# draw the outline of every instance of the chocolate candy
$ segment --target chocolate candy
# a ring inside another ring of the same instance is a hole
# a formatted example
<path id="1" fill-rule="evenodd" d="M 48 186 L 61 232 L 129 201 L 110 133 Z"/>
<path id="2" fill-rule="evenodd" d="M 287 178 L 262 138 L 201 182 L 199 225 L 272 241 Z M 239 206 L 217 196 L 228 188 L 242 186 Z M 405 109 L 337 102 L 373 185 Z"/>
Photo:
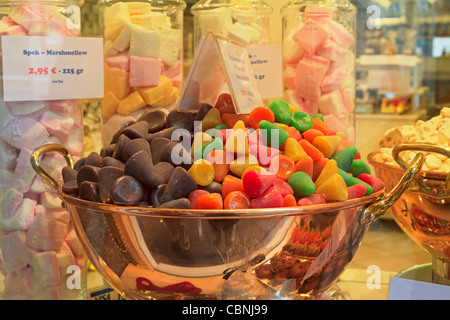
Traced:
<path id="1" fill-rule="evenodd" d="M 83 181 L 79 186 L 79 195 L 80 199 L 81 199 L 94 202 L 100 202 L 98 183 L 90 181 Z"/>
<path id="2" fill-rule="evenodd" d="M 174 110 L 169 113 L 169 114 L 167 118 L 167 127 L 177 126 L 177 127 L 185 129 L 189 131 L 193 131 L 194 127 L 194 121 L 195 113 L 186 111 L 182 111 Z"/>
<path id="3" fill-rule="evenodd" d="M 161 196 L 167 184 L 161 184 L 163 185 L 159 185 L 157 188 L 153 189 L 150 195 L 150 202 L 154 207 L 158 207 L 163 203 L 161 200 Z"/>
<path id="4" fill-rule="evenodd" d="M 101 168 L 98 172 L 99 194 L 101 201 L 105 203 L 111 203 L 111 194 L 114 182 L 120 177 L 124 175 L 124 169 L 112 166 L 107 166 Z"/>
<path id="5" fill-rule="evenodd" d="M 121 134 L 118 139 L 116 145 L 115 149 L 114 149 L 112 157 L 119 160 L 122 160 L 122 152 L 124 148 L 131 140 L 129 137 L 123 134 Z"/>
<path id="6" fill-rule="evenodd" d="M 147 140 L 142 138 L 136 138 L 127 143 L 124 147 L 122 151 L 122 158 L 125 162 L 134 154 L 140 151 L 144 151 L 150 154 L 151 156 L 151 151 L 150 146 Z"/>
<path id="7" fill-rule="evenodd" d="M 123 169 L 125 167 L 125 163 L 121 161 L 111 157 L 104 157 L 102 161 L 102 166 L 100 167 L 112 166 Z"/>
<path id="8" fill-rule="evenodd" d="M 127 127 L 122 130 L 122 134 L 127 136 L 128 138 L 133 139 L 141 138 L 145 138 L 148 136 L 149 124 L 145 121 L 139 121 Z"/>
<path id="9" fill-rule="evenodd" d="M 157 171 L 160 176 L 163 183 L 164 184 L 166 184 L 169 180 L 175 168 L 173 165 L 167 162 L 161 161 L 163 162 L 158 162 L 155 166 L 156 171 Z"/>
<path id="10" fill-rule="evenodd" d="M 68 182 L 74 180 L 76 181 L 77 177 L 77 171 L 74 169 L 68 166 L 64 166 L 62 170 L 62 174 L 63 182 Z"/>
<path id="11" fill-rule="evenodd" d="M 123 129 L 124 129 L 129 126 L 135 123 L 137 121 L 127 121 L 113 136 L 110 142 L 110 144 L 115 144 L 118 140 L 119 137 L 122 133 Z"/>
<path id="12" fill-rule="evenodd" d="M 85 165 L 90 165 L 98 167 L 100 167 L 102 163 L 102 159 L 104 159 L 96 152 L 91 152 L 86 158 Z"/>
<path id="13" fill-rule="evenodd" d="M 77 171 L 85 164 L 86 158 L 84 157 L 85 158 L 80 158 L 74 165 L 74 169 Z"/>
<path id="14" fill-rule="evenodd" d="M 112 186 L 111 193 L 111 199 L 114 204 L 132 206 L 137 205 L 143 199 L 144 193 L 144 189 L 141 183 L 135 178 L 131 176 L 127 175 L 123 175 L 115 180 Z"/>
<path id="15" fill-rule="evenodd" d="M 77 182 L 80 187 L 82 183 L 82 182 L 87 181 L 94 182 L 98 182 L 98 172 L 101 168 L 89 165 L 83 165 L 79 170 L 77 174 Z"/>
<path id="16" fill-rule="evenodd" d="M 171 140 L 172 134 L 173 134 L 175 130 L 179 129 L 179 127 L 177 126 L 172 126 L 152 134 L 148 134 L 146 140 L 150 143 L 153 139 L 160 138 L 166 138 L 170 140 Z"/>
<path id="17" fill-rule="evenodd" d="M 191 208 L 189 199 L 185 198 L 181 198 L 167 202 L 164 203 L 160 205 L 160 208 L 180 209 L 189 209 Z"/>
<path id="18" fill-rule="evenodd" d="M 192 158 L 189 152 L 185 149 L 181 143 L 173 141 L 171 141 L 163 147 L 160 157 L 159 161 L 163 161 L 168 162 L 175 166 L 183 166 L 186 170 L 190 168 L 193 162 Z"/>
<path id="19" fill-rule="evenodd" d="M 198 188 L 197 184 L 191 175 L 187 171 L 187 170 L 181 167 L 176 167 L 161 196 L 161 201 L 166 202 L 177 199 L 187 197 L 190 193 Z"/>
<path id="20" fill-rule="evenodd" d="M 64 182 L 62 186 L 62 191 L 67 194 L 75 196 L 77 196 L 79 192 L 79 188 L 78 184 L 76 180 L 72 180 L 70 181 Z"/>
<path id="21" fill-rule="evenodd" d="M 148 124 L 148 133 L 154 133 L 162 130 L 166 128 L 167 120 L 167 114 L 164 112 L 160 110 L 154 110 L 149 112 L 142 115 L 139 120 L 142 121 L 146 121 Z"/>
<path id="22" fill-rule="evenodd" d="M 151 157 L 148 152 L 144 151 L 139 151 L 129 158 L 125 165 L 124 172 L 126 175 L 130 175 L 134 177 L 144 184 L 152 188 L 154 188 L 163 183 L 162 179 L 155 168 Z"/>
<path id="23" fill-rule="evenodd" d="M 103 157 L 112 157 L 114 150 L 116 146 L 115 142 L 114 144 L 110 144 L 102 149 L 100 155 Z"/>
<path id="24" fill-rule="evenodd" d="M 153 163 L 156 165 L 160 160 L 162 151 L 166 145 L 170 143 L 172 141 L 169 139 L 164 137 L 160 137 L 151 140 L 150 145 L 151 152 Z"/>
<path id="25" fill-rule="evenodd" d="M 195 113 L 194 121 L 202 121 L 206 115 L 213 107 L 213 106 L 207 103 L 203 103 L 200 107 L 196 114 Z"/>

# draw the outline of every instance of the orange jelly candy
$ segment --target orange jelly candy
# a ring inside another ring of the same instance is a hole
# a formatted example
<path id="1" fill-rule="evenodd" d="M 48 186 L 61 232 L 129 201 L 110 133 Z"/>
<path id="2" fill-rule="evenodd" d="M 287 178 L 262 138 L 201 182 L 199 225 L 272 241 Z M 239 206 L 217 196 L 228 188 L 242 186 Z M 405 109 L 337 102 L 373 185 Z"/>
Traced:
<path id="1" fill-rule="evenodd" d="M 230 192 L 224 200 L 224 209 L 246 209 L 250 207 L 250 200 L 249 196 L 245 193 L 241 191 L 232 191 L 234 192 Z"/>
<path id="2" fill-rule="evenodd" d="M 288 156 L 284 155 L 280 155 L 273 158 L 270 163 L 269 171 L 275 173 L 277 177 L 278 177 L 283 180 L 288 180 L 291 175 L 295 172 L 295 163 Z"/>

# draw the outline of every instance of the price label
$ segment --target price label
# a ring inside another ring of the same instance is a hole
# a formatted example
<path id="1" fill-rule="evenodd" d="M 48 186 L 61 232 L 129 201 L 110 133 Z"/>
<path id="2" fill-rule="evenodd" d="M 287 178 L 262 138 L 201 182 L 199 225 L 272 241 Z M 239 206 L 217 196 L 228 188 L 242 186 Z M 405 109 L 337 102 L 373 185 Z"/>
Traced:
<path id="1" fill-rule="evenodd" d="M 103 40 L 99 38 L 67 37 L 40 37 L 2 36 L 2 43 L 3 81 L 4 101 L 13 101 L 53 100 L 66 99 L 80 99 L 99 98 L 103 97 Z"/>

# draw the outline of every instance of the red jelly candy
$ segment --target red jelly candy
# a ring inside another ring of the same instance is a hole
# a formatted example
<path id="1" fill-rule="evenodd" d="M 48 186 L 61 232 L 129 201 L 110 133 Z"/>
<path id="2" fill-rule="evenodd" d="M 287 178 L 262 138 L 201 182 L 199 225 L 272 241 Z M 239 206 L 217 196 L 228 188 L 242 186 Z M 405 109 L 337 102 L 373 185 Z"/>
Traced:
<path id="1" fill-rule="evenodd" d="M 249 170 L 244 176 L 242 180 L 245 193 L 252 198 L 256 198 L 261 196 L 272 184 L 276 177 L 273 173 L 261 172 L 253 170 Z"/>
<path id="2" fill-rule="evenodd" d="M 297 206 L 297 203 L 295 197 L 294 198 L 293 194 L 287 194 L 283 199 L 283 206 L 286 207 L 293 207 Z"/>
<path id="3" fill-rule="evenodd" d="M 250 208 L 270 208 L 283 207 L 284 205 L 284 201 L 283 197 L 279 191 L 273 188 L 270 189 L 270 190 L 259 197 L 251 200 Z"/>
<path id="4" fill-rule="evenodd" d="M 277 177 L 273 182 L 273 188 L 281 192 L 282 196 L 285 197 L 288 195 L 293 195 L 293 193 L 294 193 L 292 188 L 286 181 L 281 179 Z"/>
<path id="5" fill-rule="evenodd" d="M 322 204 L 326 203 L 326 201 L 323 196 L 322 196 L 318 194 L 313 194 L 311 195 L 303 198 L 298 201 L 298 206 L 306 206 L 318 204 Z"/>
<path id="6" fill-rule="evenodd" d="M 357 178 L 368 184 L 373 188 L 373 193 L 382 189 L 384 185 L 383 181 L 379 178 L 374 176 L 372 176 L 366 173 L 363 173 L 359 175 L 358 174 Z"/>
<path id="7" fill-rule="evenodd" d="M 191 192 L 188 196 L 189 202 L 190 200 L 191 208 L 195 208 L 195 203 L 197 199 L 201 196 L 208 194 L 209 194 L 209 192 L 205 190 L 198 189 Z"/>
<path id="8" fill-rule="evenodd" d="M 356 184 L 349 187 L 347 187 L 348 193 L 348 199 L 353 199 L 360 198 L 364 196 L 367 190 L 367 187 L 363 184 Z"/>

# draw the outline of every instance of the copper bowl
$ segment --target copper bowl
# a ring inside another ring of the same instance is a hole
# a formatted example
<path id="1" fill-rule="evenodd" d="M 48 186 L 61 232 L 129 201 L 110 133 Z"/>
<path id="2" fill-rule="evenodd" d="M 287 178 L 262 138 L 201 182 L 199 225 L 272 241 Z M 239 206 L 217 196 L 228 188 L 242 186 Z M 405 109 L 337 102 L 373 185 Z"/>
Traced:
<path id="1" fill-rule="evenodd" d="M 65 157 L 68 165 L 73 166 L 73 160 L 66 148 L 59 145 L 44 145 L 33 152 L 31 162 L 35 170 L 56 189 L 63 205 L 69 212 L 78 236 L 82 243 L 88 257 L 97 270 L 115 290 L 128 299 L 270 299 L 274 298 L 311 299 L 320 297 L 337 280 L 356 253 L 369 224 L 383 214 L 409 184 L 423 162 L 423 157 L 418 157 L 394 190 L 387 194 L 383 190 L 363 198 L 314 206 L 267 209 L 227 210 L 188 210 L 130 207 L 84 201 L 63 193 L 60 184 L 41 167 L 39 160 L 42 155 L 49 152 L 59 152 Z"/>
<path id="2" fill-rule="evenodd" d="M 450 285 L 450 195 L 449 191 L 450 173 L 427 171 L 420 171 L 415 177 L 407 190 L 401 195 L 399 200 L 390 209 L 392 216 L 403 231 L 416 243 L 432 255 L 433 282 L 441 284 Z M 387 165 L 377 159 L 378 151 L 371 152 L 368 157 L 368 162 L 374 167 L 376 175 L 384 181 L 386 190 L 392 190 L 401 178 L 408 166 L 401 157 L 401 153 L 405 151 L 430 152 L 437 153 L 450 157 L 450 148 L 441 148 L 431 144 L 419 143 L 399 145 L 393 149 L 393 157 L 400 166 Z"/>

